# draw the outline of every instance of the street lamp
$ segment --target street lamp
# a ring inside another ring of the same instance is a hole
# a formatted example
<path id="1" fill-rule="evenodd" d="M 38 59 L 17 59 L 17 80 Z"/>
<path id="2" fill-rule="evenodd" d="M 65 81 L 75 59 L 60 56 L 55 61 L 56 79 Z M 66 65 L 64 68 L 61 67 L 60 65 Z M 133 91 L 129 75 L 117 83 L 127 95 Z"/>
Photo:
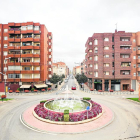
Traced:
<path id="1" fill-rule="evenodd" d="M 5 73 L 4 75 L 1 71 L 0 74 L 1 74 L 5 76 L 4 80 L 5 78 L 5 96 L 6 94 L 6 73 L 7 69 L 4 69 Z M 6 68 L 6 60 L 10 59 L 12 57 L 9 57 L 4 59 L 5 65 Z"/>
<path id="2" fill-rule="evenodd" d="M 5 78 L 5 96 L 6 94 L 6 76 Z M 7 74 L 3 74 L 1 71 L 0 74 L 4 75 L 5 77 L 6 75 Z"/>

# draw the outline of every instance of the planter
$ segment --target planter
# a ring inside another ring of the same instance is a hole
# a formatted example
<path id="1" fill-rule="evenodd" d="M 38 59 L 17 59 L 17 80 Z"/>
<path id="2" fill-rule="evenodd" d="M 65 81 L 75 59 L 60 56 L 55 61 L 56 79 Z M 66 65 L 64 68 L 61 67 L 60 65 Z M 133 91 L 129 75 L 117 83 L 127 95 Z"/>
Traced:
<path id="1" fill-rule="evenodd" d="M 18 89 L 17 91 L 16 89 L 16 93 L 19 93 Z"/>
<path id="2" fill-rule="evenodd" d="M 27 93 L 30 91 L 28 90 L 26 90 L 23 92 Z"/>
<path id="3" fill-rule="evenodd" d="M 9 93 L 12 93 L 14 91 L 10 90 L 9 89 Z"/>
<path id="4" fill-rule="evenodd" d="M 113 92 L 113 90 L 110 90 L 110 92 Z"/>

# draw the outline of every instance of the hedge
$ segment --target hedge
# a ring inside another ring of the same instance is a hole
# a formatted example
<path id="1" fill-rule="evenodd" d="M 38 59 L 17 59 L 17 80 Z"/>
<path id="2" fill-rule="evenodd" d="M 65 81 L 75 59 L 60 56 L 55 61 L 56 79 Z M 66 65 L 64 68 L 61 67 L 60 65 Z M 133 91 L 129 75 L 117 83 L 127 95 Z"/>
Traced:
<path id="1" fill-rule="evenodd" d="M 83 97 L 83 100 L 91 100 L 91 98 L 89 97 Z"/>
<path id="2" fill-rule="evenodd" d="M 44 101 L 40 101 L 40 103 L 44 103 L 48 101 L 46 100 L 42 100 Z"/>
<path id="3" fill-rule="evenodd" d="M 64 122 L 69 122 L 69 114 L 64 114 Z"/>

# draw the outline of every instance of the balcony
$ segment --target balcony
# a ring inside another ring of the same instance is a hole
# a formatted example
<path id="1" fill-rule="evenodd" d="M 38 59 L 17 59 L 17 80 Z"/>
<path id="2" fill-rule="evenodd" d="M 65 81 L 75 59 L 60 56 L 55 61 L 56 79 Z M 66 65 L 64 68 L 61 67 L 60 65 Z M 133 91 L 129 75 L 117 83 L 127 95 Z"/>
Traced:
<path id="1" fill-rule="evenodd" d="M 33 41 L 33 38 L 31 37 L 29 38 L 22 38 L 21 40 L 22 42 Z"/>
<path id="2" fill-rule="evenodd" d="M 92 72 L 93 71 L 93 67 L 88 67 L 87 70 L 88 71 Z"/>
<path id="3" fill-rule="evenodd" d="M 10 38 L 10 36 L 8 40 L 10 42 L 14 42 L 15 40 L 15 38 L 13 37 Z"/>
<path id="4" fill-rule="evenodd" d="M 33 46 L 31 45 L 29 46 L 21 46 L 21 49 L 24 50 L 29 49 L 33 49 Z"/>
<path id="5" fill-rule="evenodd" d="M 132 53 L 132 49 L 121 49 L 120 47 L 120 52 L 125 54 Z"/>
<path id="6" fill-rule="evenodd" d="M 33 72 L 33 70 L 23 70 L 22 69 L 21 74 L 32 74 Z"/>
<path id="7" fill-rule="evenodd" d="M 22 40 L 19 38 L 15 38 L 15 42 L 20 42 Z"/>
<path id="8" fill-rule="evenodd" d="M 8 66 L 19 66 L 20 64 L 20 62 L 8 62 Z"/>
<path id="9" fill-rule="evenodd" d="M 40 49 L 40 46 L 34 46 L 33 49 Z"/>
<path id="10" fill-rule="evenodd" d="M 34 30 L 33 33 L 36 34 L 40 34 L 41 31 L 39 30 Z"/>
<path id="11" fill-rule="evenodd" d="M 20 82 L 20 79 L 18 78 L 16 79 L 7 79 L 7 82 Z"/>
<path id="12" fill-rule="evenodd" d="M 137 80 L 140 81 L 140 76 L 137 76 Z"/>
<path id="13" fill-rule="evenodd" d="M 131 46 L 132 45 L 132 41 L 120 41 L 120 45 L 130 45 Z"/>
<path id="14" fill-rule="evenodd" d="M 93 52 L 88 52 L 87 55 L 87 57 L 92 57 L 93 56 Z"/>
<path id="15" fill-rule="evenodd" d="M 138 62 L 136 63 L 140 63 L 140 59 L 135 60 Z"/>
<path id="16" fill-rule="evenodd" d="M 40 38 L 34 38 L 33 41 L 36 42 L 40 42 Z"/>
<path id="17" fill-rule="evenodd" d="M 136 53 L 139 54 L 140 54 L 140 50 L 137 50 Z"/>
<path id="18" fill-rule="evenodd" d="M 40 57 L 40 54 L 33 54 L 33 57 L 37 58 Z"/>
<path id="19" fill-rule="evenodd" d="M 130 66 L 120 66 L 120 70 L 131 70 L 133 68 Z"/>
<path id="20" fill-rule="evenodd" d="M 140 68 L 138 67 L 137 66 L 137 71 L 140 71 Z"/>
<path id="21" fill-rule="evenodd" d="M 33 66 L 40 66 L 40 62 L 33 62 Z"/>
<path id="22" fill-rule="evenodd" d="M 33 64 L 33 62 L 21 62 L 21 66 L 32 66 Z"/>
<path id="23" fill-rule="evenodd" d="M 20 28 L 10 28 L 8 32 L 10 34 L 20 34 Z"/>
<path id="24" fill-rule="evenodd" d="M 90 45 L 88 45 L 87 48 L 88 50 L 92 50 L 94 48 Z"/>
<path id="25" fill-rule="evenodd" d="M 118 78 L 125 79 L 131 79 L 132 77 L 132 75 L 128 74 L 130 75 L 124 75 L 120 74 L 119 78 L 117 75 Z"/>
<path id="26" fill-rule="evenodd" d="M 29 53 L 25 54 L 21 54 L 21 57 L 26 57 L 24 58 L 29 57 L 33 57 L 33 54 L 27 54 Z"/>
<path id="27" fill-rule="evenodd" d="M 130 57 L 128 58 L 120 58 L 120 62 L 131 62 L 132 60 Z"/>
<path id="28" fill-rule="evenodd" d="M 16 58 L 20 58 L 20 54 L 8 54 L 8 57 L 12 57 L 11 58 L 13 57 Z"/>
<path id="29" fill-rule="evenodd" d="M 8 33 L 10 34 L 14 34 L 15 32 L 16 31 L 12 30 L 9 29 Z"/>

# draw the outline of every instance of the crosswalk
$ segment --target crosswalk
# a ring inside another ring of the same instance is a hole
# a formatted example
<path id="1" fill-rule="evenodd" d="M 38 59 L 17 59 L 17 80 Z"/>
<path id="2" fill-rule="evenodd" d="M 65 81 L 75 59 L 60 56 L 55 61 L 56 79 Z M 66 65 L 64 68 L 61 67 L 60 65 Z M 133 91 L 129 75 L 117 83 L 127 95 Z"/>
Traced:
<path id="1" fill-rule="evenodd" d="M 66 89 L 68 88 L 60 88 L 61 91 L 70 90 L 72 89 L 70 88 Z"/>

